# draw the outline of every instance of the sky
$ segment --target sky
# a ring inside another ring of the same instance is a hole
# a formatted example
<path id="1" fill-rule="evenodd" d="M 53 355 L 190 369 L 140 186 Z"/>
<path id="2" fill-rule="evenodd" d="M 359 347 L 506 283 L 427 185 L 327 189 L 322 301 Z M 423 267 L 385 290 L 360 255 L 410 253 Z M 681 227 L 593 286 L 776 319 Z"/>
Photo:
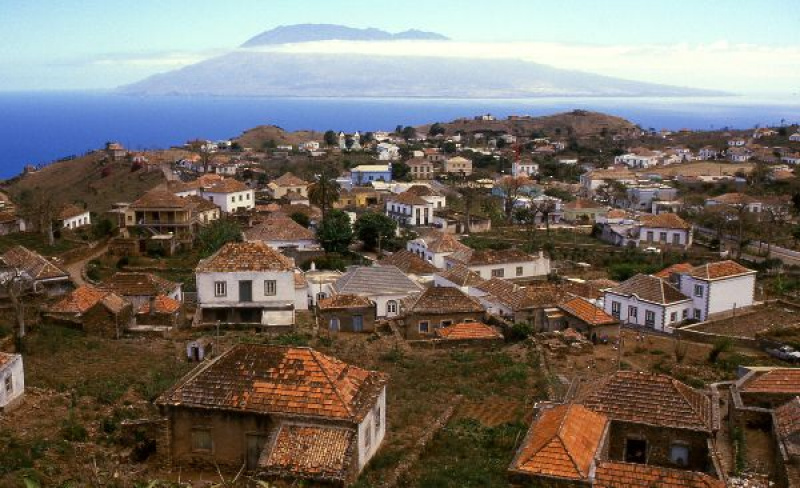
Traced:
<path id="1" fill-rule="evenodd" d="M 254 35 L 278 26 L 302 23 L 331 23 L 357 27 L 374 27 L 394 32 L 413 28 L 441 33 L 456 41 L 446 50 L 418 43 L 372 46 L 361 43 L 316 43 L 304 46 L 284 46 L 282 50 L 342 53 L 354 52 L 403 55 L 434 52 L 454 56 L 510 57 L 630 79 L 755 94 L 800 94 L 800 0 L 491 0 L 405 0 L 220 0 L 0 0 L 0 91 L 107 89 L 230 51 Z"/>

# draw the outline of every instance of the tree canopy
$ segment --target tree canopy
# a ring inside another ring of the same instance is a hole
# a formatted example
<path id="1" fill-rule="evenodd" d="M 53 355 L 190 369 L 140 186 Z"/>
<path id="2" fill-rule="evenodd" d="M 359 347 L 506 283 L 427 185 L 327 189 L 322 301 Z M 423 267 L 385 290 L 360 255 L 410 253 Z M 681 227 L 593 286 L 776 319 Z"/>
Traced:
<path id="1" fill-rule="evenodd" d="M 198 237 L 200 253 L 204 257 L 210 256 L 228 242 L 238 242 L 242 240 L 242 231 L 239 225 L 235 220 L 229 219 L 221 219 L 211 223 L 200 230 Z"/>
<path id="2" fill-rule="evenodd" d="M 318 227 L 317 234 L 317 238 L 324 249 L 328 252 L 347 253 L 350 244 L 353 242 L 353 231 L 351 227 L 349 216 L 344 212 L 340 210 L 331 210 L 324 217 Z"/>
<path id="3" fill-rule="evenodd" d="M 385 245 L 388 242 L 395 237 L 396 227 L 396 222 L 389 217 L 381 213 L 373 212 L 369 212 L 361 215 L 355 222 L 355 232 L 358 237 L 364 244 L 367 249 L 374 250 L 378 248 L 379 241 Z"/>

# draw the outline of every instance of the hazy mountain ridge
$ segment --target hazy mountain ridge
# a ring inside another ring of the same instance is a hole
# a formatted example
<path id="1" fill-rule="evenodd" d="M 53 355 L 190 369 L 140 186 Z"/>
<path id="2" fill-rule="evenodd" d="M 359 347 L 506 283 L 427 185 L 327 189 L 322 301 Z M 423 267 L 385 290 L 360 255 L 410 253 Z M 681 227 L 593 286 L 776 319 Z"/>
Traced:
<path id="1" fill-rule="evenodd" d="M 444 41 L 449 39 L 441 34 L 413 29 L 393 34 L 386 31 L 374 28 L 366 28 L 362 29 L 332 24 L 296 24 L 298 25 L 281 26 L 264 32 L 255 36 L 243 43 L 241 47 L 252 47 L 268 45 L 334 40 L 357 41 L 423 40 L 440 40 Z"/>
<path id="2" fill-rule="evenodd" d="M 643 96 L 708 96 L 725 94 L 720 92 L 632 81 L 583 72 L 559 69 L 535 63 L 506 59 L 493 60 L 437 57 L 383 56 L 308 53 L 303 54 L 262 51 L 236 51 L 172 71 L 152 76 L 144 80 L 118 88 L 121 93 L 145 95 L 271 96 L 276 97 L 425 97 L 456 98 L 523 98 L 557 96 L 597 96 L 620 97 Z"/>

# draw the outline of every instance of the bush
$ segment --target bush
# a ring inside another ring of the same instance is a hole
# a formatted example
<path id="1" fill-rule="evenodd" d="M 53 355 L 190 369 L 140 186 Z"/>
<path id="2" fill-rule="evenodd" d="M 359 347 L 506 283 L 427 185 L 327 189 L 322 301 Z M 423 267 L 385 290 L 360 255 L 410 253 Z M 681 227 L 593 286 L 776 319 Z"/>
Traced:
<path id="1" fill-rule="evenodd" d="M 88 438 L 88 433 L 85 427 L 75 419 L 73 414 L 71 413 L 68 418 L 62 421 L 61 430 L 60 432 L 62 437 L 66 440 L 72 442 L 85 442 Z"/>
<path id="2" fill-rule="evenodd" d="M 723 352 L 727 352 L 731 349 L 732 345 L 731 339 L 727 338 L 719 338 L 715 343 L 712 349 L 709 353 L 708 357 L 708 361 L 713 364 L 716 363 L 720 356 Z"/>
<path id="3" fill-rule="evenodd" d="M 532 325 L 528 323 L 516 323 L 510 328 L 509 340 L 515 342 L 524 340 L 532 335 L 534 331 Z"/>

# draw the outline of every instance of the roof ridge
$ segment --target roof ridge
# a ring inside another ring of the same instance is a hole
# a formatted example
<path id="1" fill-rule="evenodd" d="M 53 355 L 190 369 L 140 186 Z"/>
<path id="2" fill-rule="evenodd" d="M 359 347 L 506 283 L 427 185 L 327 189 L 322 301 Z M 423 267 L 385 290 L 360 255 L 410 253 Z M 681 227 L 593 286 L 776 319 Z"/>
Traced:
<path id="1" fill-rule="evenodd" d="M 575 459 L 562 436 L 562 431 L 567 420 L 575 404 L 571 403 L 567 405 L 566 410 L 562 417 L 557 430 L 556 431 L 556 437 L 559 441 L 564 449 L 564 451 L 567 455 L 576 471 L 579 475 L 583 474 Z"/>
<path id="2" fill-rule="evenodd" d="M 327 370 L 316 355 L 324 355 L 318 351 L 307 347 L 307 349 L 334 391 L 335 394 L 351 417 L 355 415 L 354 414 L 349 404 L 345 401 L 336 385 L 329 375 Z M 344 362 L 345 368 L 342 370 L 346 372 L 350 365 Z"/>

